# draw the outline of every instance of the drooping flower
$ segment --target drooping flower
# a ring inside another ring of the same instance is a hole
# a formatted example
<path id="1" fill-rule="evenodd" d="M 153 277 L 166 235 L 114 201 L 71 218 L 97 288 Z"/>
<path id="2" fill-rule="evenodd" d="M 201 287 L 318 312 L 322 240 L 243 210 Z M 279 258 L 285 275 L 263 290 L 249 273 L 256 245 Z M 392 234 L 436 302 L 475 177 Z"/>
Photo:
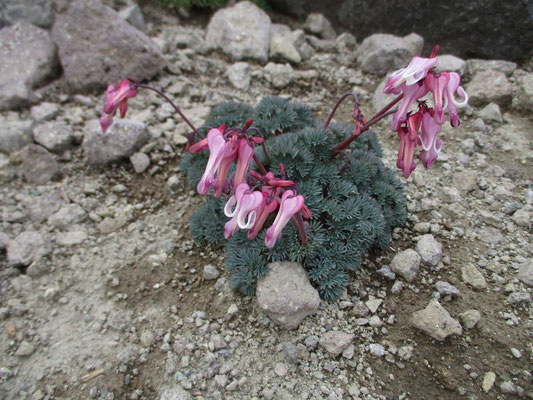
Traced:
<path id="1" fill-rule="evenodd" d="M 205 171 L 200 180 L 197 186 L 197 190 L 199 194 L 204 195 L 208 193 L 209 189 L 215 182 L 215 174 L 220 167 L 223 160 L 229 157 L 233 157 L 236 152 L 236 145 L 235 140 L 223 138 L 223 130 L 214 128 L 209 131 L 207 137 L 208 145 L 210 153 L 207 165 Z M 225 178 L 224 171 L 219 171 L 219 178 Z M 225 172 L 227 176 L 227 170 Z"/>
<path id="2" fill-rule="evenodd" d="M 291 190 L 286 190 L 282 196 L 280 207 L 277 215 L 272 226 L 267 230 L 265 244 L 267 248 L 273 248 L 277 240 L 281 237 L 283 229 L 290 220 L 292 216 L 299 212 L 304 204 L 304 197 L 301 195 L 295 195 L 295 192 Z"/>
<path id="3" fill-rule="evenodd" d="M 253 142 L 250 141 L 250 143 L 244 138 L 240 140 L 238 146 L 238 158 L 237 162 L 235 175 L 234 180 L 234 187 L 237 187 L 244 179 L 254 153 L 254 147 Z"/>
<path id="4" fill-rule="evenodd" d="M 456 107 L 463 107 L 467 105 L 468 99 L 468 95 L 460 85 L 461 78 L 460 75 L 454 72 L 449 72 L 449 80 L 447 85 L 444 91 L 444 109 L 448 109 L 448 111 L 450 118 L 450 123 L 452 127 L 458 127 L 460 124 Z M 464 100 L 461 102 L 457 102 L 455 99 L 455 92 Z"/>
<path id="5" fill-rule="evenodd" d="M 257 215 L 257 210 L 263 201 L 263 193 L 256 191 L 252 191 L 246 183 L 242 183 L 237 186 L 234 195 L 230 197 L 224 208 L 224 214 L 232 219 L 225 224 L 225 238 L 228 239 L 232 237 L 239 229 L 249 229 L 253 227 L 256 221 Z M 231 210 L 234 205 L 235 209 Z"/>
<path id="6" fill-rule="evenodd" d="M 268 190 L 263 190 L 262 194 L 264 199 L 257 210 L 257 217 L 253 227 L 249 230 L 248 237 L 251 240 L 255 239 L 263 227 L 264 224 L 269 215 L 277 209 L 278 205 L 277 200 L 272 197 L 268 192 Z"/>
<path id="7" fill-rule="evenodd" d="M 403 170 L 403 176 L 407 179 L 416 167 L 414 160 L 414 153 L 417 143 L 418 135 L 418 131 L 420 127 L 421 119 L 421 113 L 420 111 L 410 115 L 407 119 L 406 126 L 400 126 L 397 132 L 400 137 L 400 145 L 397 162 L 397 167 Z"/>
<path id="8" fill-rule="evenodd" d="M 419 158 L 426 169 L 430 168 L 433 163 L 438 157 L 443 143 L 441 139 L 438 139 L 438 135 L 442 129 L 442 125 L 436 123 L 432 114 L 432 110 L 428 110 L 423 114 L 422 121 L 421 134 L 418 138 L 418 144 L 424 149 L 419 153 Z"/>
<path id="9" fill-rule="evenodd" d="M 429 70 L 437 65 L 437 58 L 424 58 L 415 56 L 411 61 L 407 67 L 396 71 L 390 75 L 385 85 L 383 92 L 388 94 L 389 93 L 399 94 L 401 85 L 405 85 L 409 86 L 414 84 L 425 78 Z"/>
<path id="10" fill-rule="evenodd" d="M 104 113 L 99 120 L 104 134 L 113 121 L 113 118 L 119 109 L 121 118 L 125 117 L 128 108 L 127 99 L 137 96 L 137 89 L 130 81 L 126 80 L 120 82 L 119 83 L 118 88 L 115 89 L 114 85 L 109 85 L 106 91 L 105 101 L 103 109 Z"/>
<path id="11" fill-rule="evenodd" d="M 444 102 L 444 93 L 447 86 L 450 78 L 449 73 L 445 72 L 440 73 L 436 73 L 428 74 L 425 80 L 427 86 L 429 90 L 433 93 L 434 113 L 435 122 L 441 125 L 445 123 Z"/>
<path id="12" fill-rule="evenodd" d="M 420 98 L 426 95 L 429 90 L 425 83 L 425 79 L 424 81 L 420 81 L 412 85 L 403 84 L 400 88 L 404 96 L 401 102 L 397 112 L 393 115 L 391 127 L 392 131 L 398 131 L 401 124 L 405 122 L 407 118 L 407 114 L 412 104 Z"/>

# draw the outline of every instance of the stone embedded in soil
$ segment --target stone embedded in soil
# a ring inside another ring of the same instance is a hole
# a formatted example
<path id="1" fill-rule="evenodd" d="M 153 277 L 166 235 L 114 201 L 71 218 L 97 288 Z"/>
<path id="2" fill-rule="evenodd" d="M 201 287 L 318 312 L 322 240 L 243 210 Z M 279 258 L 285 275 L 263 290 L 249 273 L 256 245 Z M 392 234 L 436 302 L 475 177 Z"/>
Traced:
<path id="1" fill-rule="evenodd" d="M 461 295 L 460 291 L 454 286 L 447 282 L 443 281 L 438 281 L 435 286 L 439 294 L 444 296 L 449 295 L 453 297 L 460 297 Z"/>
<path id="2" fill-rule="evenodd" d="M 492 227 L 488 226 L 483 228 L 478 232 L 479 238 L 481 241 L 490 245 L 495 245 L 501 242 L 504 238 L 502 234 L 499 229 Z"/>
<path id="3" fill-rule="evenodd" d="M 74 143 L 74 133 L 71 127 L 62 122 L 50 121 L 36 126 L 33 130 L 33 135 L 35 142 L 41 145 L 51 152 L 59 154 L 72 147 Z"/>
<path id="4" fill-rule="evenodd" d="M 0 117 L 0 125 L 2 128 L 0 131 L 0 152 L 8 154 L 19 150 L 23 148 L 27 145 L 33 143 L 33 121 L 29 120 L 21 120 L 14 118 L 6 118 Z"/>
<path id="5" fill-rule="evenodd" d="M 533 259 L 529 259 L 520 265 L 517 276 L 518 279 L 528 286 L 533 286 Z"/>
<path id="6" fill-rule="evenodd" d="M 36 232 L 26 231 L 21 233 L 14 239 L 9 242 L 7 246 L 7 254 L 8 264 L 12 266 L 26 266 L 51 252 L 51 246 L 49 240 L 44 236 Z"/>
<path id="7" fill-rule="evenodd" d="M 475 327 L 479 322 L 481 319 L 481 314 L 478 310 L 472 309 L 473 310 L 468 310 L 460 314 L 459 316 L 461 320 L 463 327 L 467 329 L 471 329 Z"/>
<path id="8" fill-rule="evenodd" d="M 264 68 L 265 78 L 266 76 L 267 81 L 271 83 L 275 88 L 282 88 L 287 86 L 291 83 L 294 78 L 294 72 L 292 68 L 289 64 L 277 64 L 270 61 Z"/>
<path id="9" fill-rule="evenodd" d="M 87 214 L 80 205 L 74 203 L 63 206 L 54 214 L 49 217 L 47 223 L 57 228 L 64 229 L 74 224 L 82 222 L 87 218 Z"/>
<path id="10" fill-rule="evenodd" d="M 56 240 L 57 244 L 64 246 L 71 246 L 80 244 L 86 240 L 88 236 L 86 232 L 82 231 L 72 231 L 68 232 L 62 232 L 58 234 Z"/>
<path id="11" fill-rule="evenodd" d="M 143 173 L 150 165 L 150 159 L 148 155 L 144 153 L 138 152 L 139 153 L 135 153 L 130 157 L 130 161 L 136 173 Z"/>
<path id="12" fill-rule="evenodd" d="M 449 313 L 444 309 L 436 299 L 432 299 L 423 311 L 421 310 L 413 313 L 412 318 L 412 323 L 414 327 L 423 331 L 438 341 L 442 341 L 447 337 L 451 335 L 461 335 L 463 331 L 459 322 L 451 317 Z"/>
<path id="13" fill-rule="evenodd" d="M 330 40 L 335 40 L 336 36 L 335 30 L 331 24 L 328 20 L 323 14 L 316 13 L 312 13 L 308 15 L 308 16 L 304 25 L 304 29 L 308 32 L 319 37 L 323 39 Z"/>
<path id="14" fill-rule="evenodd" d="M 17 349 L 15 353 L 16 356 L 22 357 L 26 357 L 32 355 L 35 350 L 35 349 L 34 345 L 26 341 L 22 341 Z"/>
<path id="15" fill-rule="evenodd" d="M 487 284 L 485 279 L 483 275 L 473 264 L 469 263 L 461 268 L 461 272 L 462 280 L 477 290 L 482 290 L 486 288 Z"/>
<path id="16" fill-rule="evenodd" d="M 500 108 L 497 104 L 493 103 L 489 103 L 489 104 L 479 111 L 478 116 L 487 122 L 496 122 L 503 123 L 502 115 L 501 112 Z"/>
<path id="17" fill-rule="evenodd" d="M 188 392 L 180 385 L 176 384 L 175 386 L 169 387 L 164 387 L 159 390 L 159 395 L 158 400 L 191 400 L 193 399 L 192 395 Z"/>
<path id="18" fill-rule="evenodd" d="M 287 329 L 296 329 L 306 316 L 316 313 L 320 304 L 320 298 L 318 292 L 311 285 L 307 273 L 300 264 L 291 262 L 275 262 L 268 265 L 269 271 L 266 276 L 262 277 L 258 281 L 256 293 L 257 302 L 260 309 L 264 313 L 275 322 Z"/>
<path id="19" fill-rule="evenodd" d="M 149 330 L 146 330 L 142 332 L 140 336 L 140 340 L 144 347 L 149 347 L 155 343 L 155 336 L 153 332 Z"/>
<path id="20" fill-rule="evenodd" d="M 386 355 L 386 353 L 387 353 L 385 349 L 382 345 L 375 343 L 373 343 L 369 345 L 370 353 L 375 356 L 377 357 L 381 357 Z"/>
<path id="21" fill-rule="evenodd" d="M 204 266 L 203 271 L 203 279 L 208 280 L 213 280 L 217 279 L 220 275 L 220 271 L 213 265 L 212 264 L 208 264 Z"/>
<path id="22" fill-rule="evenodd" d="M 494 372 L 490 371 L 484 375 L 482 383 L 482 388 L 485 393 L 488 393 L 492 388 L 494 384 L 496 379 L 496 375 Z"/>
<path id="23" fill-rule="evenodd" d="M 290 35 L 287 37 L 283 35 L 273 35 L 270 40 L 270 46 L 269 50 L 270 58 L 279 61 L 284 62 L 288 62 L 296 64 L 301 62 L 301 57 L 298 51 L 294 45 L 290 40 Z"/>
<path id="24" fill-rule="evenodd" d="M 371 297 L 368 301 L 365 302 L 365 306 L 370 310 L 370 312 L 374 314 L 376 312 L 383 302 L 383 300 L 381 299 Z"/>
<path id="25" fill-rule="evenodd" d="M 350 345 L 353 340 L 355 336 L 341 331 L 330 331 L 325 333 L 320 337 L 319 344 L 324 349 L 333 356 L 335 357 L 341 354 L 346 347 Z"/>
<path id="26" fill-rule="evenodd" d="M 415 251 L 411 249 L 406 250 L 397 254 L 393 259 L 390 265 L 391 270 L 397 274 L 403 277 L 406 281 L 411 282 L 414 280 L 419 269 L 421 258 L 419 254 Z"/>
<path id="27" fill-rule="evenodd" d="M 249 88 L 251 79 L 250 64 L 243 62 L 238 62 L 233 64 L 228 68 L 227 73 L 228 78 L 230 82 L 235 88 L 243 90 L 247 90 Z"/>
<path id="28" fill-rule="evenodd" d="M 513 292 L 507 297 L 506 302 L 507 304 L 514 305 L 526 304 L 527 305 L 531 303 L 532 301 L 531 296 L 529 293 L 525 292 Z"/>
<path id="29" fill-rule="evenodd" d="M 55 103 L 43 102 L 39 104 L 32 107 L 30 113 L 32 119 L 37 122 L 41 122 L 50 120 L 56 117 L 59 113 L 60 109 L 60 105 Z"/>
<path id="30" fill-rule="evenodd" d="M 526 227 L 530 225 L 531 223 L 531 213 L 526 210 L 522 209 L 519 209 L 512 215 L 512 219 L 515 224 L 521 227 Z"/>
<path id="31" fill-rule="evenodd" d="M 512 97 L 512 89 L 511 84 L 503 72 L 495 70 L 486 70 L 474 74 L 472 80 L 467 84 L 465 89 L 469 96 L 469 104 L 476 106 L 483 106 L 492 102 L 502 106 L 506 106 L 510 105 Z"/>
<path id="32" fill-rule="evenodd" d="M 30 144 L 21 151 L 22 169 L 25 177 L 28 182 L 38 184 L 38 185 L 46 183 L 57 175 L 60 171 L 59 165 L 53 155 L 44 148 L 38 145 Z"/>
<path id="33" fill-rule="evenodd" d="M 437 241 L 432 234 L 426 234 L 421 237 L 416 246 L 416 250 L 421 257 L 422 261 L 428 265 L 435 266 L 439 263 L 442 258 L 442 244 Z"/>

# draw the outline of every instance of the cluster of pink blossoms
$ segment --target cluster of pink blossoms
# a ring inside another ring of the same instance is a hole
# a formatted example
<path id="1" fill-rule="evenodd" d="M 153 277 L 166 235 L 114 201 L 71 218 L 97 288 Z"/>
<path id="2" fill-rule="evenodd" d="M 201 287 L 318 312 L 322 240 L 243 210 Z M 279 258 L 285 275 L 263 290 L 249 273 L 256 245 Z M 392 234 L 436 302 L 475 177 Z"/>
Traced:
<path id="1" fill-rule="evenodd" d="M 104 113 L 99 120 L 104 134 L 111 125 L 112 125 L 114 116 L 119 108 L 121 118 L 125 117 L 128 108 L 127 99 L 137 96 L 137 88 L 128 80 L 124 80 L 119 83 L 118 88 L 115 88 L 114 85 L 109 85 L 106 91 L 105 101 L 103 109 Z"/>
<path id="2" fill-rule="evenodd" d="M 445 111 L 448 111 L 451 127 L 458 127 L 460 123 L 456 107 L 465 107 L 469 97 L 460 85 L 460 75 L 454 72 L 437 72 L 433 69 L 437 63 L 438 46 L 436 46 L 430 58 L 414 57 L 407 67 L 394 72 L 388 79 L 383 93 L 404 94 L 398 110 L 393 116 L 391 128 L 400 136 L 400 145 L 397 163 L 397 167 L 403 170 L 404 177 L 408 178 L 416 166 L 414 160 L 414 152 L 417 145 L 422 148 L 419 157 L 425 168 L 429 168 L 437 158 L 442 147 L 442 140 L 438 136 L 446 120 Z M 433 107 L 427 107 L 424 102 L 418 101 L 430 92 L 433 94 Z M 416 101 L 419 106 L 415 113 L 408 113 L 409 109 Z M 464 100 L 460 102 L 456 101 L 455 96 L 456 93 Z"/>

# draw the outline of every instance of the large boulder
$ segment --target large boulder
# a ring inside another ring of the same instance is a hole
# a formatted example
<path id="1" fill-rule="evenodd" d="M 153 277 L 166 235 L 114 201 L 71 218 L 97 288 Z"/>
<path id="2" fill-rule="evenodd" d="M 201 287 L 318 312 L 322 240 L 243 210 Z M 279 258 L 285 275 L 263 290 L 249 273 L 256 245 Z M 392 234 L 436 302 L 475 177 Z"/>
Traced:
<path id="1" fill-rule="evenodd" d="M 243 1 L 236 4 L 235 6 L 217 11 L 211 19 L 207 29 L 206 41 L 209 47 L 214 48 L 218 48 L 236 60 L 253 59 L 265 64 L 268 58 L 270 40 L 271 22 L 270 18 L 265 12 L 255 5 L 247 1 Z"/>
<path id="2" fill-rule="evenodd" d="M 26 22 L 20 22 L 12 26 L 0 30 L 0 86 L 0 110 L 11 109 L 28 106 L 34 99 L 32 89 L 46 83 L 48 79 L 54 75 L 58 65 L 56 47 L 47 31 Z"/>
<path id="3" fill-rule="evenodd" d="M 52 30 L 52 36 L 58 47 L 59 55 L 66 79 L 73 90 L 103 90 L 111 83 L 115 84 L 127 77 L 131 77 L 137 80 L 142 80 L 151 78 L 163 68 L 165 63 L 162 53 L 149 37 L 119 17 L 118 13 L 96 0 L 73 0 L 68 8 L 62 13 L 56 14 L 56 21 Z"/>
<path id="4" fill-rule="evenodd" d="M 45 28 L 47 28 L 51 26 L 54 20 L 54 16 L 52 8 L 52 0 L 3 0 L 0 3 L 0 28 L 11 25 L 18 22 L 23 21 Z"/>

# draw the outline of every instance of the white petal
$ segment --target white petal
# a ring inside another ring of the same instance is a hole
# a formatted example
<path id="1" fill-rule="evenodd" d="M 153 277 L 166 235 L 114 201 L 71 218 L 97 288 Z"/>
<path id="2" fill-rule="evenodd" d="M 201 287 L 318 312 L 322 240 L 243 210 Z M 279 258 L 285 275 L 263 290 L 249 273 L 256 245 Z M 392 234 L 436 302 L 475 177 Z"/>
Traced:
<path id="1" fill-rule="evenodd" d="M 453 102 L 455 106 L 460 108 L 466 106 L 468 102 L 468 96 L 467 94 L 461 86 L 460 85 L 457 89 L 457 93 L 460 97 L 464 99 L 462 102 L 457 102 L 454 97 L 453 95 L 452 97 L 452 102 Z"/>
<path id="2" fill-rule="evenodd" d="M 237 203 L 236 198 L 235 196 L 231 196 L 229 200 L 227 202 L 224 208 L 224 212 L 227 217 L 232 218 L 235 214 L 237 210 L 237 206 L 233 211 L 231 211 L 231 207 Z"/>

